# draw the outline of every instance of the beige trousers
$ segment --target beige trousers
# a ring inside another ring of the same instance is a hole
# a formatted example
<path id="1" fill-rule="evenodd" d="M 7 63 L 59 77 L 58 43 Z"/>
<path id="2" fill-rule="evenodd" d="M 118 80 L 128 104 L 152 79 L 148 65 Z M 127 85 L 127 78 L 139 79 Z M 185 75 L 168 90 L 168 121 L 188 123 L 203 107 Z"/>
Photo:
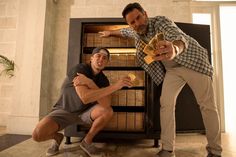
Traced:
<path id="1" fill-rule="evenodd" d="M 178 95 L 186 83 L 189 85 L 193 92 L 199 105 L 203 120 L 206 130 L 206 135 L 208 143 L 206 149 L 214 154 L 220 155 L 222 151 L 221 145 L 220 144 L 221 142 L 219 117 L 217 107 L 215 102 L 212 81 L 210 77 L 208 76 L 183 67 L 173 68 L 167 69 L 162 88 L 161 98 L 160 99 L 161 107 L 160 111 L 161 123 L 161 138 L 162 148 L 166 150 L 174 150 L 175 138 L 176 134 L 175 115 L 175 110 L 176 100 Z"/>

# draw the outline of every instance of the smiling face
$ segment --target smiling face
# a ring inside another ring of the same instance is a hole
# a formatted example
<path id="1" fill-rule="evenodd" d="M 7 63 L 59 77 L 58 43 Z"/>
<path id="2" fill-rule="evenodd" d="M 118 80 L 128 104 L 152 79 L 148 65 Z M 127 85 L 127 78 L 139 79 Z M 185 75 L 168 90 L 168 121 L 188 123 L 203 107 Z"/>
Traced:
<path id="1" fill-rule="evenodd" d="M 91 56 L 91 66 L 95 74 L 99 73 L 100 71 L 104 69 L 107 64 L 109 60 L 108 54 L 105 50 L 101 49 L 100 51 Z"/>
<path id="2" fill-rule="evenodd" d="M 145 11 L 143 12 L 142 12 L 135 8 L 136 9 L 134 9 L 125 16 L 126 21 L 129 25 L 132 28 L 139 34 L 145 34 L 147 30 L 148 23 L 148 19 L 147 15 Z"/>

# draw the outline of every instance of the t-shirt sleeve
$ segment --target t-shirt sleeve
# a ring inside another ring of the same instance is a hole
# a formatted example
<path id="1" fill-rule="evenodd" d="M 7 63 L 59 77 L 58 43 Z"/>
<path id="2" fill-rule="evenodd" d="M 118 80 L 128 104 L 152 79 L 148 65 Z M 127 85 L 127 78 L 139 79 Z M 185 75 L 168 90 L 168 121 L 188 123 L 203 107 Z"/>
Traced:
<path id="1" fill-rule="evenodd" d="M 72 81 L 77 75 L 77 73 L 79 73 L 83 74 L 88 77 L 89 76 L 88 71 L 87 69 L 86 71 L 86 65 L 82 64 L 78 64 L 72 68 L 68 73 L 68 77 L 70 81 L 71 80 Z"/>

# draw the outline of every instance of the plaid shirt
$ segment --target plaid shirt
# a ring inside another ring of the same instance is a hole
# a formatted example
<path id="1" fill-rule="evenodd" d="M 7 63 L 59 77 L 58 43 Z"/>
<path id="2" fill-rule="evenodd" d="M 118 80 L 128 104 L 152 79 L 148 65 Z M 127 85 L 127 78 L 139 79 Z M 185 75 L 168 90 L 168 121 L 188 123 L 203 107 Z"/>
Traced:
<path id="1" fill-rule="evenodd" d="M 212 77 L 213 73 L 213 68 L 209 62 L 207 50 L 201 46 L 199 44 L 196 40 L 191 37 L 187 35 L 180 29 L 175 25 L 175 23 L 163 16 L 158 16 L 149 20 L 148 25 L 148 30 L 145 36 L 148 41 L 152 39 L 157 33 L 164 33 L 165 40 L 170 41 L 181 40 L 185 44 L 185 48 L 182 53 L 175 57 L 173 60 L 177 63 L 185 67 L 201 73 Z M 150 64 L 149 65 L 145 63 L 144 58 L 147 55 L 142 51 L 147 44 L 142 40 L 144 36 L 136 33 L 133 29 L 129 28 L 124 28 L 120 30 L 122 36 L 126 38 L 131 38 L 135 39 L 135 46 L 137 51 L 136 54 L 138 65 L 142 67 L 150 76 L 154 82 L 158 85 L 163 81 L 165 74 L 165 69 L 160 61 L 155 61 Z"/>

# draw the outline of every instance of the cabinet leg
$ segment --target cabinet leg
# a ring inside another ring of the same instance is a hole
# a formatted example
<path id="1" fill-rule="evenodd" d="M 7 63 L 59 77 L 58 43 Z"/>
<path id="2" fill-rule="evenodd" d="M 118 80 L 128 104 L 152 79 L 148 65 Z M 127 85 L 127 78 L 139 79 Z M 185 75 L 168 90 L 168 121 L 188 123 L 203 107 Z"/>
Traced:
<path id="1" fill-rule="evenodd" d="M 158 147 L 156 148 L 160 147 L 159 142 L 159 140 L 158 139 L 154 139 L 154 146 L 152 147 Z"/>
<path id="2" fill-rule="evenodd" d="M 71 144 L 71 138 L 67 136 L 66 135 L 66 140 L 65 144 Z"/>

